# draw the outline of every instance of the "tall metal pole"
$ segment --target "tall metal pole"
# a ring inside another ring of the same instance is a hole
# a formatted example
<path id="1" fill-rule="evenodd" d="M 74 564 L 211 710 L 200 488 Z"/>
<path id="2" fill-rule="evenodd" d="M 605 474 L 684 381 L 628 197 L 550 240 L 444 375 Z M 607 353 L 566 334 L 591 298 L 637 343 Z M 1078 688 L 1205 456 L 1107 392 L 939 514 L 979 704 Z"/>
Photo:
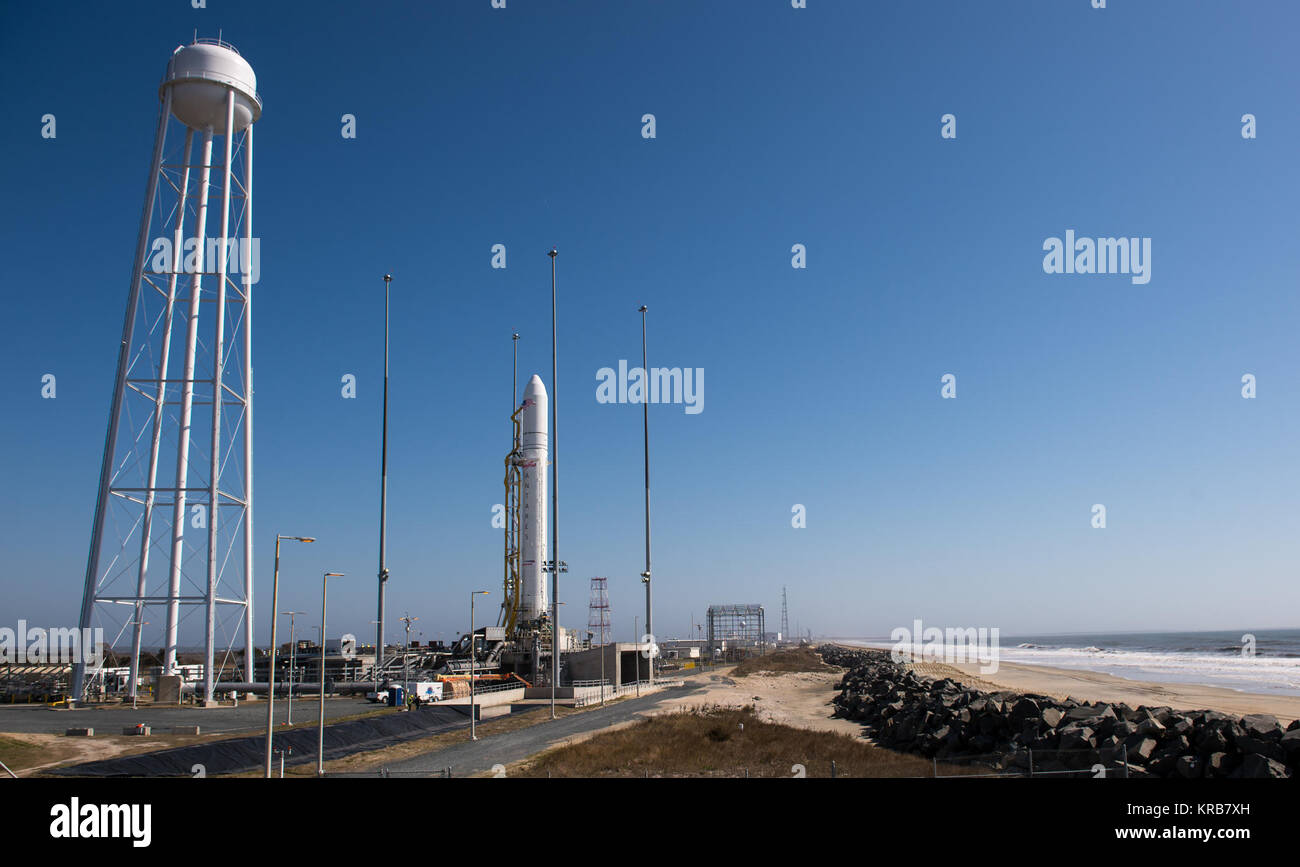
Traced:
<path id="1" fill-rule="evenodd" d="M 249 268 L 240 267 L 243 294 L 244 432 L 244 501 L 243 518 L 246 616 L 245 623 L 246 655 L 246 678 L 250 683 L 253 679 L 252 660 L 254 643 L 253 632 L 254 569 L 253 548 L 253 416 L 252 301 L 251 257 Z M 244 249 L 252 251 L 253 153 L 253 129 L 251 125 L 245 131 L 244 202 Z M 273 608 L 270 614 L 274 620 L 277 611 Z"/>
<path id="2" fill-rule="evenodd" d="M 290 658 L 288 678 L 288 693 L 286 703 L 286 725 L 292 725 L 292 715 L 294 680 L 296 669 L 295 615 L 302 612 L 285 612 L 291 617 L 290 650 Z"/>
<path id="3" fill-rule="evenodd" d="M 475 618 L 474 611 L 475 595 L 488 595 L 490 591 L 483 590 L 471 592 L 470 645 L 470 706 L 471 728 L 471 740 L 477 740 L 476 729 L 475 682 L 476 638 L 474 622 Z"/>
<path id="4" fill-rule="evenodd" d="M 219 526 L 221 511 L 219 483 L 221 474 L 221 431 L 223 392 L 223 375 L 225 364 L 225 316 L 228 281 L 227 276 L 229 245 L 229 217 L 231 190 L 235 91 L 229 88 L 226 93 L 226 114 L 220 224 L 220 236 L 216 276 L 214 338 L 213 347 L 210 469 L 208 481 L 208 542 L 205 638 L 205 701 L 212 701 L 215 675 L 216 601 L 218 594 L 218 568 Z M 251 625 L 252 599 L 246 597 L 244 615 L 245 626 Z M 245 664 L 251 666 L 251 645 L 245 652 Z M 245 674 L 251 682 L 251 669 Z"/>
<path id="5" fill-rule="evenodd" d="M 265 778 L 272 778 L 272 764 L 273 717 L 276 663 L 276 657 L 278 648 L 277 629 L 278 617 L 274 616 L 278 609 L 278 576 L 281 540 L 286 539 L 307 543 L 315 541 L 313 537 L 293 537 L 277 534 L 276 539 L 272 605 L 271 644 L 269 659 L 267 710 L 267 727 L 265 761 Z"/>
<path id="6" fill-rule="evenodd" d="M 551 560 L 553 564 L 551 593 L 552 609 L 552 673 L 550 714 L 552 719 L 556 719 L 556 692 L 559 676 L 558 575 L 561 562 L 558 553 L 558 431 L 557 427 L 558 385 L 557 318 L 555 261 L 558 251 L 555 247 L 549 253 L 552 265 L 552 291 L 553 357 L 552 388 L 550 397 L 551 417 L 551 428 L 550 435 L 552 454 L 552 533 Z"/>
<path id="7" fill-rule="evenodd" d="M 470 670 L 469 674 L 470 696 L 471 740 L 477 740 L 475 716 L 475 685 L 474 681 L 475 669 L 475 658 L 476 652 L 474 630 L 474 603 L 477 592 L 471 592 L 470 641 Z"/>
<path id="8" fill-rule="evenodd" d="M 385 595 L 388 572 L 386 565 L 386 516 L 388 417 L 389 351 L 389 286 L 392 276 L 388 274 L 383 276 L 385 287 L 384 368 L 381 467 L 380 549 L 379 556 L 378 591 L 378 619 L 376 635 L 375 677 L 378 683 L 378 672 L 383 662 L 384 652 Z"/>
<path id="9" fill-rule="evenodd" d="M 188 482 L 191 419 L 194 396 L 195 372 L 202 279 L 205 270 L 204 249 L 196 251 L 197 267 L 191 278 L 187 334 L 180 412 L 172 527 L 173 534 L 164 650 L 165 654 L 163 673 L 171 675 L 177 671 L 177 653 L 180 597 Z M 212 162 L 213 132 L 210 127 L 204 130 L 199 185 L 199 201 L 194 238 L 205 238 L 209 196 L 210 167 Z M 205 670 L 205 700 L 211 700 L 211 682 Z"/>
<path id="10" fill-rule="evenodd" d="M 641 576 L 646 588 L 646 634 L 650 636 L 649 674 L 648 679 L 651 684 L 654 679 L 654 653 L 655 641 L 652 623 L 651 554 L 650 513 L 650 487 L 648 441 L 648 411 L 650 374 L 647 366 L 646 343 L 646 321 L 647 305 L 642 305 L 639 309 L 642 318 L 643 346 L 643 362 L 642 369 L 647 387 L 643 395 L 644 468 L 645 476 L 645 569 Z"/>
<path id="11" fill-rule="evenodd" d="M 343 573 L 333 573 L 325 572 L 322 578 L 322 612 L 320 633 L 319 712 L 318 745 L 318 760 L 317 777 L 324 776 L 323 759 L 323 735 L 325 716 L 325 666 L 326 656 L 325 652 L 326 640 L 325 626 L 326 622 L 327 581 L 329 577 L 343 577 Z"/>
<path id="12" fill-rule="evenodd" d="M 512 393 L 511 415 L 515 412 L 519 399 L 517 388 L 518 346 L 518 341 L 520 336 L 518 332 L 514 332 L 512 338 L 514 359 L 513 368 Z M 513 421 L 512 423 L 512 438 L 513 436 Z"/>
<path id="13" fill-rule="evenodd" d="M 277 641 L 276 628 L 278 619 L 275 615 L 278 610 L 278 577 L 281 535 L 276 535 L 273 580 L 272 621 L 270 654 L 269 659 L 266 736 L 264 777 L 269 779 L 272 775 L 273 745 L 273 716 Z"/>

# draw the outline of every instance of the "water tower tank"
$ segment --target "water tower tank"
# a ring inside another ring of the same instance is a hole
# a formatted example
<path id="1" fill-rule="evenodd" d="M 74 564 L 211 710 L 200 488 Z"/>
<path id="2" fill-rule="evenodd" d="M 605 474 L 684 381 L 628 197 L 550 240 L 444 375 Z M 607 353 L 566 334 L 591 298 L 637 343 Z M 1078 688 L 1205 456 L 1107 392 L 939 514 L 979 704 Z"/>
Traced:
<path id="1" fill-rule="evenodd" d="M 261 102 L 256 92 L 256 76 L 250 64 L 230 45 L 219 40 L 197 39 L 193 44 L 176 47 L 159 90 L 160 98 L 168 87 L 172 92 L 171 112 L 174 116 L 188 127 L 201 130 L 211 127 L 215 135 L 226 135 L 226 92 L 234 90 L 234 132 L 240 132 L 260 117 Z"/>

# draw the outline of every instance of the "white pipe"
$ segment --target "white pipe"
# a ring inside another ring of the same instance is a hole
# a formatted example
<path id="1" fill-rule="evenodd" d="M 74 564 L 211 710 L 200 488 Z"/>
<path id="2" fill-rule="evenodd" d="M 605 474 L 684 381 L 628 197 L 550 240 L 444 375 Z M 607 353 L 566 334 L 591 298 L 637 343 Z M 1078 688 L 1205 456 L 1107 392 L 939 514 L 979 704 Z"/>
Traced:
<path id="1" fill-rule="evenodd" d="M 173 538 L 163 673 L 175 674 L 177 670 L 177 646 L 181 574 L 184 543 L 186 493 L 196 357 L 198 321 L 202 283 L 202 273 L 205 266 L 205 241 L 213 131 L 211 127 L 204 130 L 199 188 L 199 203 L 195 231 L 198 242 L 196 267 L 191 282 L 185 362 L 184 367 L 173 517 Z"/>
<path id="2" fill-rule="evenodd" d="M 244 490 L 245 504 L 243 512 L 245 597 L 246 603 L 245 632 L 245 678 L 250 682 L 253 678 L 254 634 L 254 591 L 253 524 L 253 398 L 252 337 L 252 284 L 249 275 L 253 265 L 252 228 L 253 152 L 253 129 L 250 123 L 245 134 L 244 247 L 247 265 L 241 261 L 241 277 L 244 299 L 243 321 L 244 341 L 243 349 L 244 375 L 243 397 L 244 403 Z M 271 618 L 276 618 L 276 612 L 272 609 Z"/>
<path id="3" fill-rule="evenodd" d="M 212 351 L 213 361 L 209 488 L 207 591 L 205 637 L 205 700 L 212 700 L 215 656 L 215 601 L 218 591 L 217 560 L 220 507 L 220 480 L 222 455 L 221 440 L 222 407 L 224 402 L 223 383 L 226 293 L 227 283 L 229 218 L 231 182 L 234 106 L 234 90 L 226 90 L 226 121 L 224 139 L 223 183 L 219 238 L 214 339 Z"/>
<path id="4" fill-rule="evenodd" d="M 155 401 L 148 474 L 141 537 L 137 585 L 137 599 L 143 599 L 147 594 L 147 572 L 151 549 L 152 523 L 163 416 L 165 409 L 169 360 L 178 276 L 183 256 L 183 228 L 189 188 L 190 167 L 189 160 L 192 149 L 193 130 L 187 127 L 183 153 L 184 166 L 180 188 L 180 195 L 173 238 L 173 247 L 163 328 L 163 339 L 158 370 L 158 385 Z M 133 698 L 138 697 L 139 661 L 142 642 L 143 620 L 143 603 L 137 601 L 133 632 L 133 648 L 130 671 L 130 693 Z"/>

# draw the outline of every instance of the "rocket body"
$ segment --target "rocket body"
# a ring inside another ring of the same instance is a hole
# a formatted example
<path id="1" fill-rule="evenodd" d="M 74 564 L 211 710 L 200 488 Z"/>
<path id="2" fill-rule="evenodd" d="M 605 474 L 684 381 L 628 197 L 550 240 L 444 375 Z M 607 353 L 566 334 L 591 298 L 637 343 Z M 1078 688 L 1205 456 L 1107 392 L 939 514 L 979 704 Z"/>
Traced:
<path id="1" fill-rule="evenodd" d="M 545 387 L 539 376 L 533 375 L 526 386 L 521 417 L 520 459 L 522 488 L 521 503 L 520 553 L 522 596 L 519 618 L 524 621 L 537 619 L 546 612 L 549 602 L 547 575 L 543 570 L 547 554 L 549 424 L 549 401 Z"/>

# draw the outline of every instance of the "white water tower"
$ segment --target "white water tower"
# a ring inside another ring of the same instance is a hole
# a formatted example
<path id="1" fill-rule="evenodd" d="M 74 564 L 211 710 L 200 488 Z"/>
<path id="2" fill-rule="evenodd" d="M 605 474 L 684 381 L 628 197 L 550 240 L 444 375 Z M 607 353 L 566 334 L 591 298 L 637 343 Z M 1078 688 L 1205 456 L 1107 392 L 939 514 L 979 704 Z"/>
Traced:
<path id="1" fill-rule="evenodd" d="M 96 505 L 80 619 L 81 628 L 103 627 L 105 641 L 113 646 L 131 629 L 131 692 L 138 691 L 141 646 L 162 647 L 164 673 L 178 673 L 177 650 L 202 634 L 205 653 L 204 699 L 210 701 L 221 664 L 216 654 L 244 645 L 242 681 L 253 681 L 252 422 L 251 314 L 253 289 L 260 270 L 260 246 L 252 230 L 252 126 L 262 113 L 253 69 L 234 47 L 221 40 L 198 39 L 173 51 L 158 91 L 160 111 L 132 268 Z M 73 698 L 82 699 L 98 673 L 92 665 L 74 668 Z"/>

